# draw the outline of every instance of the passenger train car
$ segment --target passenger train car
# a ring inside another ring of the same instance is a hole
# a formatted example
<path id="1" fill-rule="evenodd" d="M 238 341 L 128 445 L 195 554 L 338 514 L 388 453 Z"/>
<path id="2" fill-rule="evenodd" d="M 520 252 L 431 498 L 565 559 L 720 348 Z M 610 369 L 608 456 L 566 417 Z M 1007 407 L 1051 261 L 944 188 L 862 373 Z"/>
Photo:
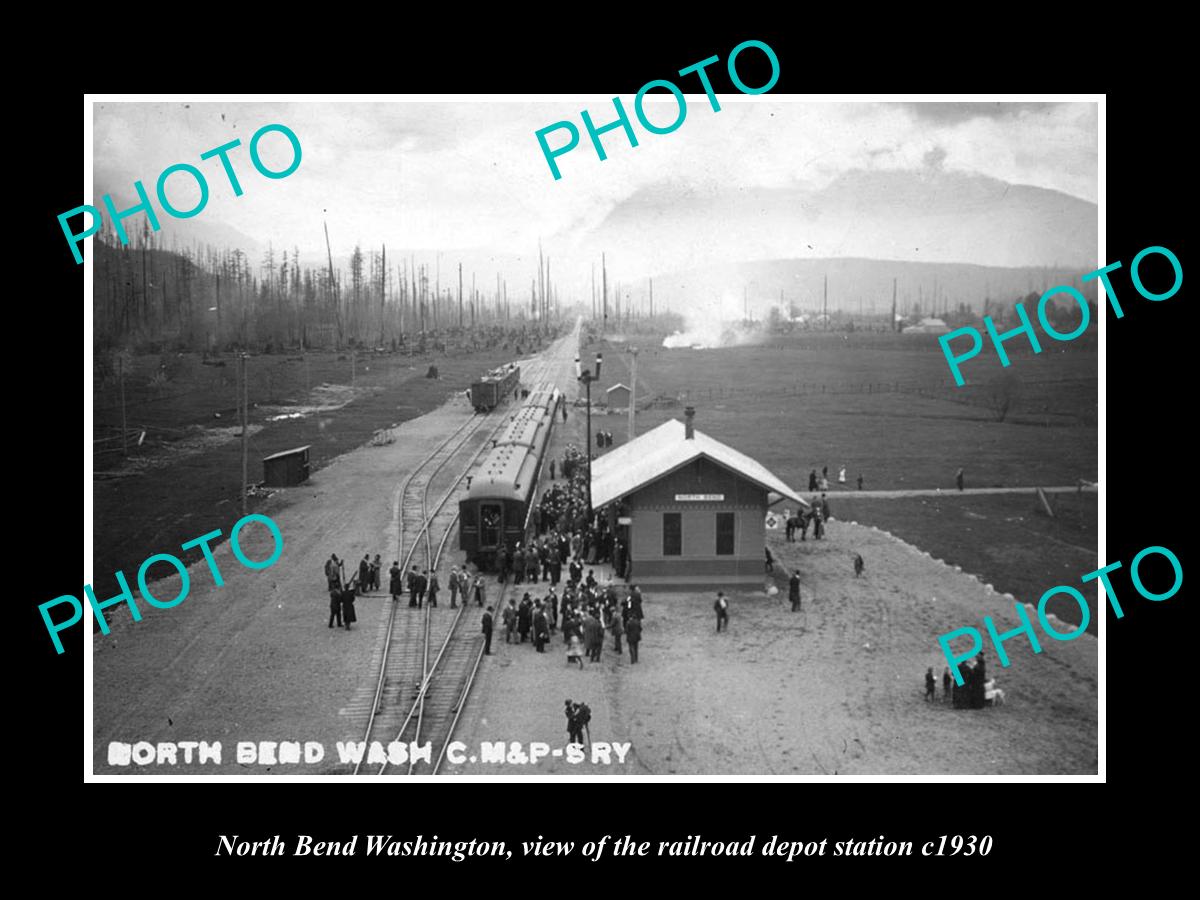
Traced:
<path id="1" fill-rule="evenodd" d="M 502 427 L 477 472 L 470 480 L 467 497 L 460 502 L 460 549 L 465 552 L 467 561 L 482 569 L 493 569 L 496 552 L 503 541 L 510 550 L 524 541 L 537 482 L 555 420 L 563 401 L 561 393 L 549 383 L 535 386 L 525 402 Z"/>
<path id="2" fill-rule="evenodd" d="M 471 403 L 477 412 L 487 412 L 493 409 L 510 393 L 514 393 L 520 383 L 520 368 L 513 363 L 491 371 L 471 385 L 470 392 Z"/>

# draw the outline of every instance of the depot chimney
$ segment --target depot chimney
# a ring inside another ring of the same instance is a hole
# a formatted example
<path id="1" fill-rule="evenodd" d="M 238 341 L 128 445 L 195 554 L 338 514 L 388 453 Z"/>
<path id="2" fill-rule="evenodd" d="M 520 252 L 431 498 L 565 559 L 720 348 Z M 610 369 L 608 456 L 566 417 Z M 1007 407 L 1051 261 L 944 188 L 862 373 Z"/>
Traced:
<path id="1" fill-rule="evenodd" d="M 695 409 L 691 406 L 685 407 L 685 439 L 690 440 L 694 440 L 694 425 Z"/>

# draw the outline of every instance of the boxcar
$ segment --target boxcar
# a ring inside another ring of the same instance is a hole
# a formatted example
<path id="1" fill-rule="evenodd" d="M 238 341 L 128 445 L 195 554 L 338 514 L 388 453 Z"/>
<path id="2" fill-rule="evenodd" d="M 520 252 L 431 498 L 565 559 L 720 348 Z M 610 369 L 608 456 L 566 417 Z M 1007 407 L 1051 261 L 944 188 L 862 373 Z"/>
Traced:
<path id="1" fill-rule="evenodd" d="M 526 401 L 501 429 L 477 472 L 472 477 L 467 497 L 460 502 L 460 547 L 468 561 L 483 569 L 493 569 L 496 553 L 502 542 L 510 549 L 525 540 L 530 508 L 550 436 L 562 398 L 558 390 L 547 384 L 534 388 Z"/>
<path id="2" fill-rule="evenodd" d="M 520 382 L 520 368 L 513 363 L 489 372 L 471 385 L 470 394 L 472 404 L 477 412 L 487 412 L 495 408 L 509 394 L 515 391 Z"/>

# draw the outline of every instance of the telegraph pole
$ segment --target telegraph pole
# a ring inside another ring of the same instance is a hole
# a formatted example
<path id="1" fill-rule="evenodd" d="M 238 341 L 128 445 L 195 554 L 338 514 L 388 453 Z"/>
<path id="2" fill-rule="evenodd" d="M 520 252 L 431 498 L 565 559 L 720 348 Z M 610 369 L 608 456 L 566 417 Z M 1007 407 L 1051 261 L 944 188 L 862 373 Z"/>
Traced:
<path id="1" fill-rule="evenodd" d="M 241 508 L 243 518 L 247 513 L 248 459 L 248 398 L 247 375 L 247 354 L 243 350 L 240 356 L 240 366 L 242 386 L 242 414 L 241 418 L 242 428 L 242 469 L 241 492 Z"/>
<path id="2" fill-rule="evenodd" d="M 602 329 L 602 333 L 606 331 L 607 317 L 607 289 L 606 266 L 605 254 L 602 252 L 602 302 L 603 308 Z"/>
<path id="3" fill-rule="evenodd" d="M 631 375 L 630 398 L 628 413 L 628 438 L 631 442 L 635 436 L 636 384 L 637 386 L 636 368 L 638 353 L 638 348 L 631 346 L 630 351 L 632 356 L 631 365 Z"/>
<path id="4" fill-rule="evenodd" d="M 823 302 L 824 312 L 824 330 L 828 330 L 829 319 L 828 318 L 828 277 L 826 273 L 824 280 Z"/>
<path id="5" fill-rule="evenodd" d="M 890 330 L 895 331 L 897 330 L 896 314 L 897 310 L 897 279 L 893 278 L 893 293 L 891 315 L 892 320 Z"/>

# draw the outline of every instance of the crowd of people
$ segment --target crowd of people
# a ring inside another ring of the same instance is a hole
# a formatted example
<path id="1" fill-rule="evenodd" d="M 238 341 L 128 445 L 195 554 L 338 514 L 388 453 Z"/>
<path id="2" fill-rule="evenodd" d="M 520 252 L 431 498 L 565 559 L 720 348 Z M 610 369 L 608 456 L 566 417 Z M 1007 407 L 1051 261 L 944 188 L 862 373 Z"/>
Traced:
<path id="1" fill-rule="evenodd" d="M 540 572 L 543 580 L 552 580 L 556 586 L 561 579 L 561 566 L 574 562 L 581 566 L 611 563 L 616 578 L 625 579 L 629 577 L 630 561 L 627 547 L 611 530 L 605 517 L 595 520 L 590 516 L 587 498 L 587 460 L 579 448 L 572 444 L 567 447 L 561 462 L 552 459 L 549 464 L 552 486 L 541 494 L 535 518 L 537 537 L 527 545 L 519 545 L 510 552 L 503 549 L 497 557 L 497 565 L 504 581 L 509 573 L 521 579 L 519 564 L 523 559 L 527 572 Z M 562 479 L 555 479 L 555 473 L 561 473 Z M 534 573 L 529 580 L 537 580 Z"/>
<path id="2" fill-rule="evenodd" d="M 637 585 L 630 585 L 622 592 L 611 582 L 601 586 L 590 568 L 585 579 L 573 566 L 571 576 L 564 585 L 561 598 L 555 585 L 550 585 L 544 596 L 535 596 L 536 591 L 524 591 L 520 601 L 512 595 L 500 614 L 506 644 L 529 644 L 537 652 L 545 652 L 553 634 L 560 631 L 566 650 L 568 664 L 584 668 L 583 655 L 593 662 L 600 662 L 606 633 L 612 635 L 612 651 L 621 656 L 627 643 L 631 663 L 637 663 L 644 613 L 642 592 Z"/>
<path id="3" fill-rule="evenodd" d="M 628 551 L 602 520 L 594 521 L 588 516 L 586 458 L 575 444 L 568 446 L 561 460 L 550 460 L 552 488 L 543 494 L 538 505 L 537 534 L 528 541 L 497 551 L 495 576 L 503 592 L 508 585 L 525 588 L 519 601 L 514 593 L 499 612 L 487 603 L 488 586 L 484 574 L 453 566 L 447 580 L 451 609 L 471 603 L 485 610 L 481 624 L 485 640 L 485 653 L 490 653 L 493 627 L 502 626 L 506 644 L 527 644 L 544 653 L 554 634 L 561 632 L 569 663 L 584 668 L 583 656 L 596 663 L 601 659 L 606 634 L 612 635 L 612 651 L 622 655 L 627 645 L 631 663 L 637 663 L 643 617 L 643 596 L 637 585 L 599 584 L 592 566 L 610 561 L 618 578 L 623 578 L 628 568 Z M 354 622 L 353 597 L 380 590 L 382 562 L 380 556 L 365 555 L 355 575 L 347 584 L 343 562 L 334 554 L 324 566 L 331 597 L 331 623 Z M 388 592 L 396 603 L 407 593 L 410 608 L 437 607 L 441 588 L 437 572 L 413 566 L 406 574 L 395 560 L 389 570 Z"/>
<path id="4" fill-rule="evenodd" d="M 945 667 L 942 676 L 942 702 L 950 705 L 956 709 L 981 709 L 991 705 L 1001 705 L 1004 701 L 1004 691 L 996 687 L 995 681 L 987 676 L 985 654 L 981 652 L 958 669 L 963 680 L 961 685 L 957 684 L 952 676 L 949 667 Z M 925 692 L 924 699 L 928 702 L 937 702 L 936 681 L 932 667 L 928 667 L 925 677 Z"/>

